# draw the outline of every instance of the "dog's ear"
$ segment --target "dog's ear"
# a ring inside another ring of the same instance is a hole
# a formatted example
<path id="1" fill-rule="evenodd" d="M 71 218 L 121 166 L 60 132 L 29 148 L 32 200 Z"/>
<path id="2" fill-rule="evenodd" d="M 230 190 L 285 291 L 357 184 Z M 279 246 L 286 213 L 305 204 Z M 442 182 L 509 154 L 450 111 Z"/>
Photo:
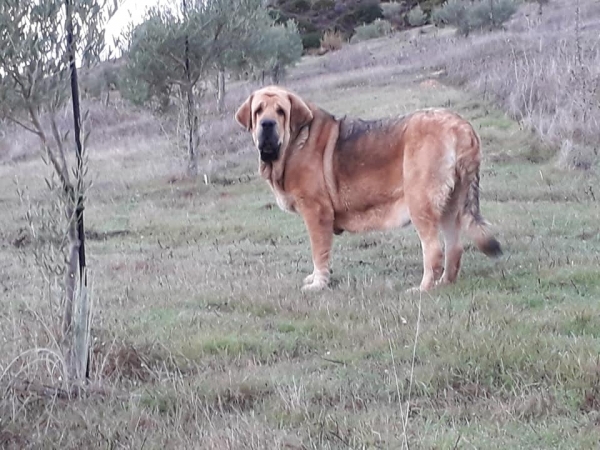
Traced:
<path id="1" fill-rule="evenodd" d="M 242 105 L 238 109 L 235 115 L 235 120 L 249 132 L 252 128 L 252 120 L 251 103 L 254 95 L 250 95 Z"/>
<path id="2" fill-rule="evenodd" d="M 308 106 L 300 97 L 293 93 L 289 93 L 289 98 L 291 103 L 290 122 L 292 129 L 298 130 L 309 123 L 313 120 L 313 114 L 311 110 Z"/>

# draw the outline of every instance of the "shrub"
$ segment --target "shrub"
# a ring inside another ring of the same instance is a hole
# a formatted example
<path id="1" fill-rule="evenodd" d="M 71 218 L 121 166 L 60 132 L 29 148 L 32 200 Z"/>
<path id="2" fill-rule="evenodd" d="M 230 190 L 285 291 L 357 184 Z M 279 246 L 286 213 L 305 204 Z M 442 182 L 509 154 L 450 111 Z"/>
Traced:
<path id="1" fill-rule="evenodd" d="M 301 13 L 309 11 L 311 8 L 311 3 L 307 0 L 292 0 L 291 4 L 289 6 L 289 11 L 295 13 Z"/>
<path id="2" fill-rule="evenodd" d="M 448 0 L 443 6 L 434 9 L 432 16 L 433 22 L 437 25 L 451 25 L 456 27 L 460 30 L 464 30 L 468 32 L 468 26 L 467 3 L 463 0 Z"/>
<path id="3" fill-rule="evenodd" d="M 397 27 L 401 27 L 405 25 L 405 15 L 407 8 L 405 4 L 396 2 L 392 2 L 388 3 L 384 3 L 381 5 L 383 13 L 384 18 Z"/>
<path id="4" fill-rule="evenodd" d="M 323 50 L 332 51 L 340 50 L 343 46 L 344 41 L 343 37 L 341 33 L 337 31 L 326 31 L 320 41 L 320 46 Z"/>
<path id="5" fill-rule="evenodd" d="M 386 20 L 392 20 L 397 18 L 401 16 L 404 9 L 404 5 L 400 3 L 396 2 L 391 2 L 382 4 L 381 5 L 383 16 Z"/>
<path id="6" fill-rule="evenodd" d="M 379 19 L 372 22 L 374 23 L 362 25 L 356 28 L 355 33 L 351 38 L 351 42 L 354 43 L 385 36 L 391 34 L 393 30 L 391 23 L 388 21 L 383 19 Z"/>
<path id="7" fill-rule="evenodd" d="M 330 10 L 335 8 L 336 4 L 335 0 L 315 0 L 312 5 L 312 10 L 315 11 L 325 11 Z"/>
<path id="8" fill-rule="evenodd" d="M 517 10 L 517 4 L 516 0 L 479 0 L 472 2 L 465 0 L 449 0 L 441 7 L 435 9 L 432 16 L 433 22 L 437 25 L 451 25 L 456 27 L 459 34 L 466 36 L 472 31 L 477 30 L 501 28 L 504 23 L 510 19 Z"/>
<path id="9" fill-rule="evenodd" d="M 372 0 L 364 3 L 360 2 L 354 10 L 354 17 L 356 18 L 356 22 L 362 24 L 369 24 L 379 19 L 383 19 L 383 12 L 380 4 L 378 0 Z"/>
<path id="10" fill-rule="evenodd" d="M 313 49 L 320 48 L 321 44 L 321 36 L 322 38 L 321 32 L 317 31 L 308 33 L 302 35 L 302 44 L 305 49 Z"/>
<path id="11" fill-rule="evenodd" d="M 312 33 L 319 31 L 319 28 L 309 20 L 304 18 L 302 18 L 297 21 L 297 25 L 299 30 L 301 34 L 305 34 Z"/>
<path id="12" fill-rule="evenodd" d="M 474 3 L 472 7 L 468 9 L 468 19 L 471 30 L 483 29 L 487 28 L 491 30 L 501 28 L 504 23 L 508 21 L 517 10 L 517 4 L 515 0 L 481 0 L 478 2 Z"/>
<path id="13" fill-rule="evenodd" d="M 419 5 L 418 5 L 410 11 L 407 17 L 409 24 L 414 27 L 417 27 L 425 25 L 427 21 L 427 16 Z"/>

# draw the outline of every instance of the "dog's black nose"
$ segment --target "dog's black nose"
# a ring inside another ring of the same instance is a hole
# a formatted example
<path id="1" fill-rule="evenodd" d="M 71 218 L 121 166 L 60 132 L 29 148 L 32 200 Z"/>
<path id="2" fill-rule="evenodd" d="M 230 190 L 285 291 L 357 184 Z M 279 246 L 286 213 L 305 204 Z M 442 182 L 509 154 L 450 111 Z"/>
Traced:
<path id="1" fill-rule="evenodd" d="M 261 121 L 261 125 L 263 129 L 271 129 L 275 126 L 276 122 L 275 120 L 269 119 L 265 119 Z"/>

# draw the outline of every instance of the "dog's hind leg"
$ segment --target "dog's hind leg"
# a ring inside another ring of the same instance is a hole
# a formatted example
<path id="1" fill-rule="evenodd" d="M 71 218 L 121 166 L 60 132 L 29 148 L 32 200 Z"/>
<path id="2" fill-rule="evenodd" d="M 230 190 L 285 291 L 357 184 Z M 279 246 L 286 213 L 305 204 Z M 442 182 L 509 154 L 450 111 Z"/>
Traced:
<path id="1" fill-rule="evenodd" d="M 461 215 L 456 209 L 452 209 L 449 213 L 443 216 L 441 225 L 445 246 L 445 262 L 443 275 L 439 283 L 442 285 L 454 283 L 458 276 L 461 264 L 461 259 L 463 252 L 463 248 L 460 237 L 461 227 Z"/>
<path id="2" fill-rule="evenodd" d="M 434 287 L 436 281 L 440 278 L 443 268 L 443 254 L 439 237 L 440 214 L 432 204 L 424 199 L 420 204 L 413 202 L 413 207 L 408 206 L 417 214 L 411 215 L 411 219 L 420 239 L 422 248 L 423 260 L 423 276 L 418 290 L 427 291 Z M 411 290 L 417 290 L 416 288 Z"/>

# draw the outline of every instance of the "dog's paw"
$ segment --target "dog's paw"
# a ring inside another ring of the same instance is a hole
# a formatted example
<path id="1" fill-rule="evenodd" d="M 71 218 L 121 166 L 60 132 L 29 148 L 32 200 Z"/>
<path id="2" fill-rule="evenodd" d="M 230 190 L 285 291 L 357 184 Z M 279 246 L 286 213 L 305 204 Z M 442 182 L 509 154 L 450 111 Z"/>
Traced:
<path id="1" fill-rule="evenodd" d="M 303 288 L 302 286 L 302 291 L 306 292 L 307 291 L 318 291 L 323 289 L 328 286 L 328 278 L 318 273 L 313 273 L 305 278 Z"/>
<path id="2" fill-rule="evenodd" d="M 303 281 L 303 285 L 312 284 L 315 278 L 315 273 L 311 273 L 311 274 L 305 277 Z"/>
<path id="3" fill-rule="evenodd" d="M 430 287 L 421 285 L 420 286 L 416 286 L 409 288 L 405 290 L 405 293 L 411 294 L 412 293 L 423 293 L 431 291 L 434 287 Z"/>
<path id="4" fill-rule="evenodd" d="M 308 284 L 306 284 L 300 289 L 304 292 L 314 292 L 322 290 L 326 288 L 327 287 L 327 283 L 321 282 L 315 282 Z"/>

